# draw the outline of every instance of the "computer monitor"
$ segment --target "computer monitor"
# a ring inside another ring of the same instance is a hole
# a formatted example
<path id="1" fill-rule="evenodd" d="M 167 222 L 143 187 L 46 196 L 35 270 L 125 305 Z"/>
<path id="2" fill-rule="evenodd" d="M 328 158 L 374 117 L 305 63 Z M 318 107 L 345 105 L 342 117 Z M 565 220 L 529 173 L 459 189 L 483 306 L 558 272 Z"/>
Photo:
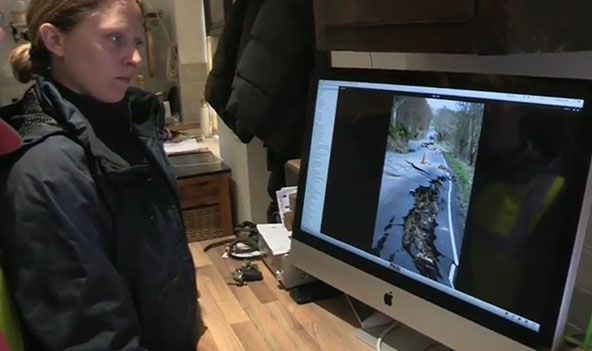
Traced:
<path id="1" fill-rule="evenodd" d="M 592 83 L 582 80 L 449 73 L 351 69 L 331 69 L 314 79 L 301 168 L 291 258 L 295 266 L 427 336 L 457 351 L 556 350 L 561 342 L 591 204 L 589 167 L 592 147 Z"/>

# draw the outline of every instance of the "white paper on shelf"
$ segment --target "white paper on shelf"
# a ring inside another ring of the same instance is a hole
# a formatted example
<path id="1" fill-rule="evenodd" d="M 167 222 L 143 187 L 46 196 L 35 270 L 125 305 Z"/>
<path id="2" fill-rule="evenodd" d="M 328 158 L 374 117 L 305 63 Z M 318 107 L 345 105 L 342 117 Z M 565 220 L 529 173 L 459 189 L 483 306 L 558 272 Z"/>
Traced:
<path id="1" fill-rule="evenodd" d="M 170 155 L 182 153 L 187 153 L 203 151 L 205 149 L 207 149 L 207 144 L 199 142 L 194 138 L 190 138 L 179 142 L 164 142 L 164 148 L 167 155 Z"/>
<path id="2" fill-rule="evenodd" d="M 291 207 L 290 199 L 292 196 L 296 196 L 297 192 L 297 186 L 292 186 L 288 187 L 284 187 L 277 191 L 276 192 L 276 198 L 278 205 L 281 222 L 285 225 L 285 212 L 294 212 L 295 209 Z"/>

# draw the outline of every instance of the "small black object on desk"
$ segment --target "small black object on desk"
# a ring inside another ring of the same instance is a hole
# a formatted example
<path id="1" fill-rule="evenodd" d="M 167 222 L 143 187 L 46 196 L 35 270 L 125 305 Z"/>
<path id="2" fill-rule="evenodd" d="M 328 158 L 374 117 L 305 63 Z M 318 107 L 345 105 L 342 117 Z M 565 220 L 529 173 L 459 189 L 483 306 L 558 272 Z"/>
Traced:
<path id="1" fill-rule="evenodd" d="M 291 289 L 290 292 L 290 297 L 298 304 L 303 304 L 311 302 L 330 298 L 338 296 L 344 293 L 323 282 L 318 280 L 312 282 L 301 285 Z"/>

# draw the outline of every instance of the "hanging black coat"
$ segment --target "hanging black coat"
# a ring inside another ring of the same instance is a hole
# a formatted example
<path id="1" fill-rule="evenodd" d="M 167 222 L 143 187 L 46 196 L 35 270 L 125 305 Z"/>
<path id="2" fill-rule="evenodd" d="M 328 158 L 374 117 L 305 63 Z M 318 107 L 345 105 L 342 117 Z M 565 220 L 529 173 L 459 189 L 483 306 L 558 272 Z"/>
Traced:
<path id="1" fill-rule="evenodd" d="M 299 157 L 305 118 L 309 79 L 313 69 L 314 49 L 314 26 L 311 0 L 237 0 L 221 36 L 213 61 L 213 68 L 207 79 L 205 98 L 225 122 L 243 142 L 247 143 L 255 136 L 261 139 L 268 148 L 284 158 Z"/>
<path id="2" fill-rule="evenodd" d="M 108 148 L 96 137 L 90 124 L 72 104 L 63 99 L 54 84 L 41 77 L 17 104 L 0 109 L 0 115 L 17 130 L 23 139 L 23 147 L 15 154 L 0 159 L 0 241 L 1 261 L 21 319 L 27 350 L 195 350 L 197 339 L 203 329 L 198 309 L 194 266 L 187 244 L 179 208 L 175 179 L 168 166 L 159 135 L 163 125 L 163 109 L 154 95 L 130 89 L 127 97 L 132 118 L 132 132 L 130 136 L 138 139 L 148 163 L 132 166 Z"/>

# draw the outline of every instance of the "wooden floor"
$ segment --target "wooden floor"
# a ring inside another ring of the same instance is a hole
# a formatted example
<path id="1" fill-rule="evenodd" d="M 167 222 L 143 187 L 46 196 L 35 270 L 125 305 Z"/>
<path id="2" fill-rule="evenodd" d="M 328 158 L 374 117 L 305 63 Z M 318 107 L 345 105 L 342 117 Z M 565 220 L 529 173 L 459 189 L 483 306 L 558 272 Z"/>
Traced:
<path id="1" fill-rule="evenodd" d="M 299 305 L 292 301 L 288 293 L 280 288 L 276 279 L 262 262 L 257 262 L 264 276 L 264 280 L 247 284 L 241 287 L 229 285 L 231 272 L 242 263 L 235 260 L 221 258 L 224 247 L 219 247 L 203 252 L 203 247 L 217 239 L 189 244 L 197 270 L 198 287 L 201 296 L 199 301 L 202 309 L 202 316 L 208 329 L 198 344 L 198 351 L 306 351 L 311 350 L 334 351 L 369 351 L 375 349 L 358 340 L 354 334 L 357 323 L 343 296 L 313 303 Z"/>

